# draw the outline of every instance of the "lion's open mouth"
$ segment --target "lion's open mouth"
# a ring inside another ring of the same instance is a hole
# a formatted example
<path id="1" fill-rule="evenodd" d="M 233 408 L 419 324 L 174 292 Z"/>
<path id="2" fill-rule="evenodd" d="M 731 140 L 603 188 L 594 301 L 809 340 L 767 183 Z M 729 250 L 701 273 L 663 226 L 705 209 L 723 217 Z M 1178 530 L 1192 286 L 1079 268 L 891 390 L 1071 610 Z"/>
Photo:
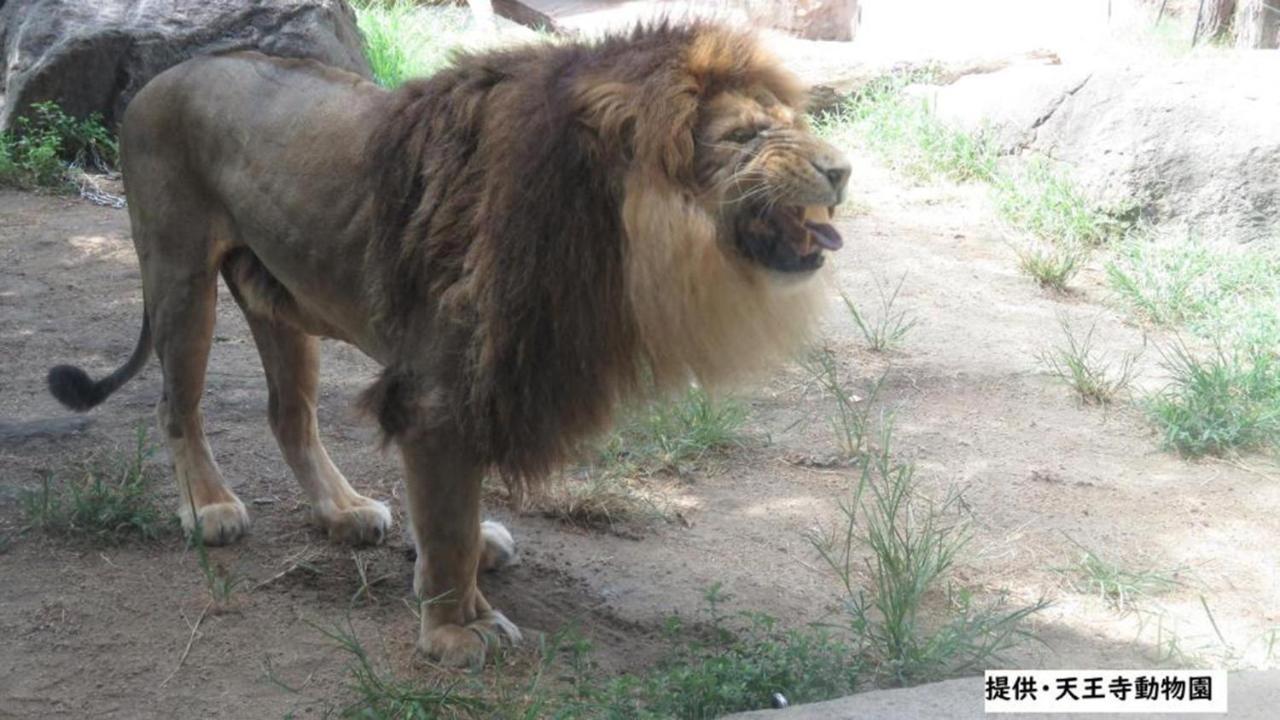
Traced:
<path id="1" fill-rule="evenodd" d="M 777 206 L 769 209 L 760 208 L 744 211 L 737 224 L 736 237 L 739 250 L 749 258 L 771 269 L 782 272 L 809 272 L 821 267 L 824 261 L 823 250 L 834 251 L 843 247 L 843 239 L 831 223 L 831 209 L 824 207 Z"/>

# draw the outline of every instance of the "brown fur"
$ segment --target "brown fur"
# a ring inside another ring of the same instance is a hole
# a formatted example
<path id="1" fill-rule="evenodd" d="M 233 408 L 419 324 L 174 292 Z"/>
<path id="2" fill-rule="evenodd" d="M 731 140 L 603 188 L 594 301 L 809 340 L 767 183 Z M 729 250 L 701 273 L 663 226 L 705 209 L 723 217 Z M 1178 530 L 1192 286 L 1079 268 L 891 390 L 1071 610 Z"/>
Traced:
<path id="1" fill-rule="evenodd" d="M 543 46 L 462 58 L 455 68 L 402 87 L 392 98 L 391 122 L 380 128 L 371 145 L 380 205 L 368 262 L 381 270 L 375 301 L 378 321 L 397 334 L 414 328 L 413 311 L 427 296 L 467 337 L 460 392 L 430 410 L 448 414 L 425 423 L 455 422 L 507 478 L 536 479 L 561 462 L 575 442 L 607 425 L 612 409 L 653 377 L 662 390 L 692 380 L 713 384 L 776 360 L 807 334 L 820 296 L 819 282 L 782 290 L 763 272 L 724 250 L 714 213 L 691 188 L 695 174 L 694 130 L 704 100 L 728 89 L 764 86 L 791 107 L 802 108 L 805 94 L 747 34 L 715 28 L 663 26 L 594 45 Z M 393 435 L 410 423 L 403 389 L 414 386 L 410 357 L 401 368 L 393 365 L 363 402 Z"/>
<path id="2" fill-rule="evenodd" d="M 317 432 L 318 334 L 352 342 L 385 367 L 360 400 L 405 458 L 406 497 L 416 545 L 415 587 L 421 596 L 443 598 L 424 610 L 420 645 L 450 663 L 483 657 L 485 644 L 473 630 L 518 638 L 519 632 L 483 599 L 475 574 L 516 556 L 506 529 L 480 524 L 480 478 L 495 467 L 518 489 L 543 477 L 582 440 L 605 427 L 618 404 L 642 392 L 724 382 L 768 365 L 796 347 L 813 323 L 822 296 L 820 239 L 830 249 L 835 230 L 813 234 L 801 220 L 823 217 L 841 200 L 849 169 L 836 151 L 807 133 L 798 84 L 746 34 L 712 25 L 659 26 L 592 43 L 537 46 L 460 57 L 451 68 L 391 92 L 315 63 L 245 53 L 189 61 L 158 76 L 132 101 L 122 128 L 122 161 L 147 313 L 137 350 L 126 366 L 96 383 L 76 367 L 51 370 L 50 388 L 67 406 L 86 411 L 142 368 L 153 342 L 165 376 L 158 412 L 181 490 L 183 524 L 212 543 L 231 542 L 248 530 L 248 512 L 222 478 L 204 434 L 200 405 L 220 273 L 246 316 L 261 356 L 269 390 L 268 419 L 287 462 L 306 491 L 317 521 L 337 540 L 378 542 L 391 526 L 385 506 L 356 492 L 330 460 Z"/>

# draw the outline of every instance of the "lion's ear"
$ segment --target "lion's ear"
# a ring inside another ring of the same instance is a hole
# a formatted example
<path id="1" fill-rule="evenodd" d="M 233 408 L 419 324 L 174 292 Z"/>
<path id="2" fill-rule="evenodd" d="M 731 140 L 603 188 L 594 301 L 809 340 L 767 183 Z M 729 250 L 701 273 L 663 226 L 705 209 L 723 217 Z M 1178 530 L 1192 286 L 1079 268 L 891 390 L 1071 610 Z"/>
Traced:
<path id="1" fill-rule="evenodd" d="M 606 147 L 617 150 L 627 160 L 638 158 L 641 162 L 654 164 L 656 168 L 672 179 L 687 182 L 693 177 L 695 143 L 693 131 L 698 109 L 698 87 L 692 78 L 678 76 L 670 81 L 650 82 L 640 86 L 625 82 L 584 82 L 574 95 L 579 120 L 603 141 Z"/>
<path id="2" fill-rule="evenodd" d="M 658 163 L 667 176 L 681 183 L 691 183 L 694 176 L 694 159 L 695 151 L 694 126 L 696 122 L 699 103 L 696 89 L 681 83 L 661 84 L 652 86 L 660 96 L 647 98 L 641 104 L 641 114 L 636 133 L 637 155 Z"/>
<path id="3" fill-rule="evenodd" d="M 603 82 L 595 84 L 585 83 L 575 95 L 578 116 L 581 122 L 599 138 L 607 148 L 616 150 L 627 160 L 633 159 L 634 153 L 638 88 L 628 83 L 620 82 Z"/>

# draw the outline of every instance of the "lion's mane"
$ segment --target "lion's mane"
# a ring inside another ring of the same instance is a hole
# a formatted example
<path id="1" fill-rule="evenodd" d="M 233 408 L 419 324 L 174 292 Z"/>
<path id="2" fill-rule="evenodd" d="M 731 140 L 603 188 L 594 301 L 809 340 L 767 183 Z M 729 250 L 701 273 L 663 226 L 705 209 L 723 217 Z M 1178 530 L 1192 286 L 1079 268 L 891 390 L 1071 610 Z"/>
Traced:
<path id="1" fill-rule="evenodd" d="M 715 26 L 661 24 L 591 43 L 551 44 L 462 56 L 433 77 L 408 83 L 389 95 L 388 122 L 375 131 L 369 150 L 376 188 L 375 231 L 365 259 L 376 323 L 399 343 L 390 364 L 362 400 L 389 435 L 452 423 L 472 453 L 521 483 L 543 477 L 585 437 L 606 427 L 617 404 L 654 385 L 661 391 L 694 381 L 712 385 L 765 365 L 794 349 L 811 327 L 823 283 L 779 284 L 729 250 L 717 234 L 717 216 L 695 189 L 694 134 L 705 99 L 726 88 L 761 86 L 798 110 L 806 100 L 800 86 L 746 33 Z"/>

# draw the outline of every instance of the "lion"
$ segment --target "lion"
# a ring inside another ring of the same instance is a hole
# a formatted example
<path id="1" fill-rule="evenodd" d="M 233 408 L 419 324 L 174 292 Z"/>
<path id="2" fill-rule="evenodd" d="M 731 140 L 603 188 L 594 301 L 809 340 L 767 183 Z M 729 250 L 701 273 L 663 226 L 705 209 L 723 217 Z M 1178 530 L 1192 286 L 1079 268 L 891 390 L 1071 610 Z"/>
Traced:
<path id="1" fill-rule="evenodd" d="M 200 404 L 213 330 L 219 273 L 246 317 L 266 374 L 269 425 L 318 522 L 336 542 L 375 543 L 385 539 L 393 521 L 387 505 L 358 493 L 332 462 L 317 433 L 318 336 L 349 342 L 382 365 L 381 373 L 358 400 L 403 457 L 408 516 L 416 549 L 413 591 L 426 599 L 417 647 L 436 661 L 457 665 L 481 662 L 494 641 L 519 642 L 520 632 L 477 588 L 477 573 L 508 563 L 515 549 L 506 527 L 481 519 L 481 480 L 496 471 L 517 492 L 535 485 L 587 438 L 608 427 L 613 410 L 629 399 L 699 383 L 714 388 L 787 358 L 807 337 L 826 298 L 822 276 L 826 253 L 843 245 L 830 219 L 844 197 L 851 165 L 805 126 L 806 89 L 746 31 L 705 23 L 658 23 L 600 39 L 462 54 L 437 74 L 388 91 L 349 73 L 309 61 L 242 52 L 192 59 L 157 76 L 140 91 L 123 116 L 120 143 L 132 234 L 140 264 L 145 312 L 136 349 L 123 367 L 95 382 L 79 367 L 55 366 L 47 378 L 54 397 L 80 412 L 99 404 L 143 367 L 154 348 L 164 376 L 157 417 L 175 469 L 182 526 L 211 545 L 233 542 L 250 527 L 245 506 L 223 479 L 206 438 Z"/>

